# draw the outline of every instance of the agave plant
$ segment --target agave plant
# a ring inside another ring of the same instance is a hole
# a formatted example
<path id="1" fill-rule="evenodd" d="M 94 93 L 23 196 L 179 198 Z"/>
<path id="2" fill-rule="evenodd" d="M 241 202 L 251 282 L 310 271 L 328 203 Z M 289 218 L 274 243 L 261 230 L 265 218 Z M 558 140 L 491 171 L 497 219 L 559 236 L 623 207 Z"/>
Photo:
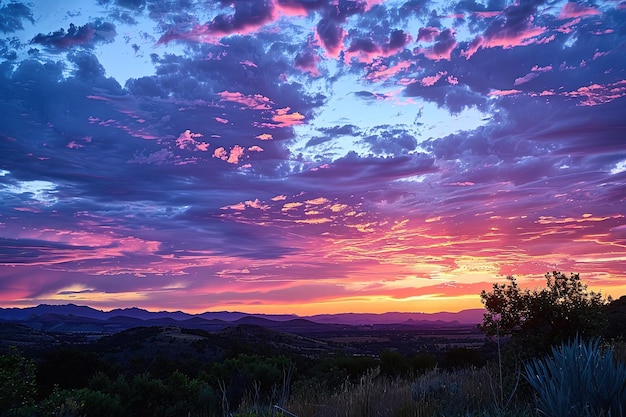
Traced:
<path id="1" fill-rule="evenodd" d="M 612 349 L 600 349 L 599 339 L 592 339 L 586 342 L 577 336 L 571 343 L 564 343 L 559 347 L 553 347 L 551 356 L 535 360 L 525 365 L 526 379 L 537 392 L 537 406 L 540 412 L 550 417 L 623 417 L 626 413 L 626 364 L 614 361 Z"/>

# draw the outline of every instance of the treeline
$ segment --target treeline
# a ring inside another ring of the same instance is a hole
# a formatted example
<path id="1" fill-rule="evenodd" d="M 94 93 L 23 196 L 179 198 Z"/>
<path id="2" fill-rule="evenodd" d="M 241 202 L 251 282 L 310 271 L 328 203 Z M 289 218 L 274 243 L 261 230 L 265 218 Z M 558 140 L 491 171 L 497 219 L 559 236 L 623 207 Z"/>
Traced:
<path id="1" fill-rule="evenodd" d="M 14 348 L 0 356 L 0 406 L 0 416 L 87 416 L 91 417 L 198 416 L 222 416 L 226 412 L 239 409 L 242 404 L 269 405 L 285 402 L 290 395 L 301 396 L 313 387 L 318 391 L 334 392 L 346 383 L 355 383 L 370 370 L 379 368 L 381 376 L 393 378 L 409 378 L 428 372 L 436 367 L 449 369 L 480 365 L 487 361 L 479 350 L 467 348 L 455 348 L 444 352 L 438 357 L 430 353 L 421 352 L 409 357 L 392 350 L 384 350 L 378 357 L 368 356 L 329 355 L 313 358 L 298 356 L 265 356 L 241 353 L 217 362 L 200 364 L 186 361 L 184 357 L 156 357 L 149 361 L 134 359 L 135 363 L 124 369 L 117 367 L 91 352 L 69 347 L 62 347 L 48 352 L 36 362 Z"/>

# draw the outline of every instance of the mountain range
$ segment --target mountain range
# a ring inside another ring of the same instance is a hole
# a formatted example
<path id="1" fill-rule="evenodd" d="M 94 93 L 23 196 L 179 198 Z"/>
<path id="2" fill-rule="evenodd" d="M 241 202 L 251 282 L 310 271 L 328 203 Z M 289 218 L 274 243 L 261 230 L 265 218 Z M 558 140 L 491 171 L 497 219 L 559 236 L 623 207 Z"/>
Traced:
<path id="1" fill-rule="evenodd" d="M 482 322 L 484 309 L 472 309 L 455 312 L 423 313 L 391 312 L 378 314 L 372 313 L 358 313 L 324 314 L 309 316 L 300 316 L 293 314 L 274 315 L 270 314 L 251 314 L 240 312 L 221 311 L 217 312 L 206 312 L 199 314 L 191 314 L 180 311 L 163 311 L 153 312 L 135 307 L 105 311 L 73 304 L 55 305 L 41 304 L 35 307 L 17 308 L 0 308 L 0 320 L 9 321 L 21 321 L 37 316 L 51 315 L 79 317 L 96 320 L 109 320 L 113 318 L 121 318 L 136 319 L 143 321 L 168 319 L 179 322 L 195 319 L 214 320 L 229 322 L 234 322 L 248 317 L 252 317 L 269 320 L 275 322 L 283 322 L 298 319 L 304 319 L 315 323 L 324 324 L 365 325 L 396 324 L 441 323 L 476 324 Z"/>
<path id="2" fill-rule="evenodd" d="M 180 311 L 170 312 L 166 311 L 152 312 L 137 307 L 104 311 L 85 306 L 79 306 L 74 304 L 56 305 L 41 304 L 35 307 L 19 308 L 0 308 L 0 325 L 22 325 L 34 330 L 58 334 L 71 334 L 96 335 L 111 334 L 138 327 L 173 327 L 211 331 L 218 331 L 239 326 L 254 326 L 294 334 L 324 334 L 340 332 L 350 328 L 354 331 L 381 330 L 444 329 L 466 327 L 475 327 L 482 319 L 483 311 L 479 309 L 462 311 L 457 313 L 399 313 L 369 314 L 355 313 L 311 316 L 250 314 L 239 312 L 207 312 L 199 314 L 191 314 Z"/>

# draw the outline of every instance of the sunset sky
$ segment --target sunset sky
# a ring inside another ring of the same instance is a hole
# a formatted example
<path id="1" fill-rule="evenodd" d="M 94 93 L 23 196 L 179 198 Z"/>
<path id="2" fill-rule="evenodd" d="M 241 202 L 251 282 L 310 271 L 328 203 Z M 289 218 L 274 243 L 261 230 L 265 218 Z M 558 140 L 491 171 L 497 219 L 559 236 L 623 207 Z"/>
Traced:
<path id="1" fill-rule="evenodd" d="M 511 274 L 530 287 L 542 286 L 546 271 L 577 272 L 592 289 L 617 297 L 626 293 L 626 1 L 460 1 L 180 0 L 0 0 L 0 307 L 73 303 L 104 309 L 135 306 L 153 310 L 213 311 L 226 310 L 256 313 L 437 312 L 481 307 L 479 292 Z"/>

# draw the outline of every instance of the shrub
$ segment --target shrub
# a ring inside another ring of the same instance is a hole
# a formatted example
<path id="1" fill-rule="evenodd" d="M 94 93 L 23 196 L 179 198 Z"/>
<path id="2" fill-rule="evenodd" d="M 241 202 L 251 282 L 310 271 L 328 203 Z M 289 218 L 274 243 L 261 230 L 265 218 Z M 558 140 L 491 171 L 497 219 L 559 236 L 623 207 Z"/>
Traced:
<path id="1" fill-rule="evenodd" d="M 513 350 L 517 356 L 528 359 L 542 356 L 549 353 L 552 346 L 556 346 L 578 335 L 585 337 L 600 337 L 608 324 L 603 308 L 607 301 L 600 294 L 588 290 L 578 274 L 565 275 L 557 270 L 545 275 L 547 287 L 533 290 L 519 288 L 514 276 L 507 277 L 508 284 L 494 284 L 491 292 L 483 291 L 480 296 L 486 310 L 481 328 L 488 336 L 511 336 L 511 344 L 507 347 Z"/>
<path id="2" fill-rule="evenodd" d="M 612 350 L 600 350 L 599 339 L 592 339 L 586 342 L 577 336 L 573 341 L 552 349 L 552 355 L 525 364 L 526 378 L 537 393 L 537 405 L 539 410 L 547 416 L 562 417 L 574 417 L 587 416 L 591 417 L 608 416 L 612 417 L 623 416 L 626 412 L 626 365 L 615 361 Z"/>

